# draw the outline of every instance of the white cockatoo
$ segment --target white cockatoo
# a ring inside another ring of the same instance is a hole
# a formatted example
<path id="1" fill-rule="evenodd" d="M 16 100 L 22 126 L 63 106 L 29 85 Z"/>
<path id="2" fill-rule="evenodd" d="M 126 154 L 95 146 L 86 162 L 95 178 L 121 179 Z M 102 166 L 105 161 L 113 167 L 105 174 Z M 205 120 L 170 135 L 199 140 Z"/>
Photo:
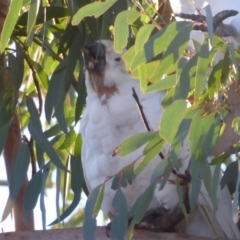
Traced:
<path id="1" fill-rule="evenodd" d="M 238 12 L 238 14 L 234 16 L 226 18 L 223 22 L 223 23 L 229 25 L 233 30 L 234 28 L 234 36 L 230 33 L 231 37 L 227 37 L 228 42 L 233 42 L 235 45 L 240 46 L 240 0 L 185 0 L 170 0 L 170 2 L 172 9 L 175 14 L 185 13 L 186 14 L 197 14 L 206 15 L 206 11 L 204 9 L 208 3 L 211 8 L 212 13 L 212 17 L 213 16 L 225 10 L 234 10 Z M 203 33 L 199 31 L 192 31 L 190 38 L 199 41 L 201 44 L 203 40 Z M 184 20 L 178 17 L 175 19 L 180 20 Z"/>
<path id="2" fill-rule="evenodd" d="M 164 111 L 161 102 L 165 95 L 164 91 L 148 94 L 143 94 L 140 89 L 138 81 L 132 78 L 130 74 L 126 71 L 124 62 L 121 60 L 121 56 L 114 51 L 114 47 L 112 42 L 108 40 L 102 40 L 99 42 L 95 42 L 86 46 L 84 52 L 85 63 L 87 68 L 86 75 L 87 98 L 86 103 L 86 108 L 81 123 L 81 130 L 83 142 L 82 151 L 82 161 L 85 180 L 88 188 L 90 192 L 102 183 L 106 182 L 105 187 L 103 200 L 101 208 L 106 215 L 111 219 L 116 215 L 112 203 L 115 192 L 111 187 L 112 181 L 111 177 L 118 173 L 126 166 L 138 159 L 137 164 L 141 159 L 143 148 L 141 148 L 124 157 L 120 158 L 118 154 L 113 156 L 113 151 L 127 138 L 134 134 L 147 131 L 143 122 L 136 102 L 132 95 L 132 88 L 134 87 L 146 117 L 151 129 L 156 131 L 159 130 L 159 121 Z M 227 187 L 221 191 L 219 185 L 218 194 L 218 209 L 216 213 L 216 219 L 213 223 L 209 225 L 213 212 L 210 197 L 202 185 L 201 194 L 199 197 L 198 204 L 191 212 L 188 221 L 184 220 L 175 227 L 177 231 L 197 236 L 224 237 L 239 238 L 239 232 L 233 221 L 231 214 L 231 200 Z M 139 196 L 149 186 L 152 174 L 158 163 L 163 160 L 157 156 L 126 188 L 121 188 L 126 198 L 129 210 Z M 176 188 L 176 185 L 167 182 L 164 188 L 160 192 L 158 186 L 155 191 L 149 209 L 164 205 L 166 209 L 171 210 L 178 204 L 179 200 Z M 181 152 L 182 166 L 180 172 L 184 173 L 190 160 L 187 143 Z M 206 220 L 200 209 L 203 208 L 209 213 L 210 219 Z M 161 152 L 166 157 L 170 146 L 165 145 Z M 175 180 L 176 176 L 172 173 L 168 179 Z"/>

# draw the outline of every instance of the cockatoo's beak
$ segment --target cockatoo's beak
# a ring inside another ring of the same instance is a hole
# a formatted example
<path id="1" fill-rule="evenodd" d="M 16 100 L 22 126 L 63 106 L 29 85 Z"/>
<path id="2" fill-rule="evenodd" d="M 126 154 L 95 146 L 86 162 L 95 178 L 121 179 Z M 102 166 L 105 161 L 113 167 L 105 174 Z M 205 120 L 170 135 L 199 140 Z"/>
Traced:
<path id="1" fill-rule="evenodd" d="M 89 72 L 91 75 L 92 73 L 95 74 L 102 73 L 104 70 L 106 63 L 105 48 L 101 43 L 97 42 L 93 42 L 91 43 L 86 45 L 83 50 L 82 50 L 86 68 Z"/>

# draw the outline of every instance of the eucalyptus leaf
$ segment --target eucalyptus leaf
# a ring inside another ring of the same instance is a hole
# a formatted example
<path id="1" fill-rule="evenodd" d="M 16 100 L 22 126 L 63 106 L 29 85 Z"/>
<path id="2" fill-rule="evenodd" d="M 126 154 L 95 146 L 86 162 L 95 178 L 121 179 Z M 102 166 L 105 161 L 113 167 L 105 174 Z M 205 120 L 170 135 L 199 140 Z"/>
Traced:
<path id="1" fill-rule="evenodd" d="M 148 142 L 150 139 L 154 137 L 155 133 L 156 132 L 141 132 L 143 133 L 138 133 L 126 139 L 115 151 L 116 153 L 120 153 L 120 156 L 123 157 L 129 154 L 135 150 L 139 148 Z"/>
<path id="2" fill-rule="evenodd" d="M 89 16 L 93 16 L 96 18 L 100 16 L 110 8 L 116 1 L 117 0 L 107 0 L 103 2 L 96 2 L 88 4 L 79 9 L 77 13 L 73 16 L 72 23 L 72 25 L 78 25 L 84 18 Z"/>

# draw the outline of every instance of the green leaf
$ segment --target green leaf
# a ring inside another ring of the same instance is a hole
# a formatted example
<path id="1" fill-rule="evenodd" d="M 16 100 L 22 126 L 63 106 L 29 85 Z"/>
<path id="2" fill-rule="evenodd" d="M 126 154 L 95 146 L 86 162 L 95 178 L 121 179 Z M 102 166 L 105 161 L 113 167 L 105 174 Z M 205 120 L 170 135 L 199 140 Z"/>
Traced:
<path id="1" fill-rule="evenodd" d="M 84 18 L 89 16 L 93 16 L 96 18 L 98 18 L 100 16 L 110 8 L 116 1 L 117 0 L 106 0 L 103 2 L 96 2 L 88 4 L 79 9 L 78 11 L 73 17 L 72 21 L 72 25 L 78 25 Z"/>
<path id="2" fill-rule="evenodd" d="M 232 162 L 228 165 L 220 182 L 221 188 L 222 189 L 227 185 L 231 183 L 234 183 L 236 187 L 238 172 L 238 161 L 233 161 L 235 162 Z"/>
<path id="3" fill-rule="evenodd" d="M 7 140 L 9 130 L 11 123 L 12 122 L 9 122 L 5 124 L 6 125 L 1 126 L 0 131 L 0 151 L 1 153 L 3 149 Z"/>
<path id="4" fill-rule="evenodd" d="M 178 62 L 178 61 L 183 55 L 188 44 L 189 40 L 189 35 L 191 27 L 190 25 L 188 28 L 183 31 L 180 31 L 176 36 L 170 43 L 166 50 L 161 59 L 161 62 L 158 73 L 159 78 L 161 78 L 171 69 L 172 72 L 173 70 L 173 66 L 177 67 L 176 63 Z"/>
<path id="5" fill-rule="evenodd" d="M 48 76 L 46 72 L 45 72 L 43 68 L 38 62 L 32 61 L 32 63 L 36 71 L 41 83 L 42 83 L 43 86 L 45 90 L 48 90 L 49 82 Z"/>
<path id="6" fill-rule="evenodd" d="M 31 220 L 31 213 L 32 211 L 35 207 L 39 196 L 41 192 L 42 184 L 42 172 L 40 169 L 32 178 L 29 182 L 24 196 L 23 211 L 22 213 L 24 221 L 28 226 Z"/>
<path id="7" fill-rule="evenodd" d="M 54 107 L 57 108 L 57 106 L 62 106 L 65 98 L 66 90 L 65 81 L 64 77 L 66 72 L 66 64 L 67 62 L 68 61 L 64 60 L 59 63 L 59 64 L 55 70 L 51 77 L 51 81 L 49 82 L 49 86 L 48 91 L 46 96 L 45 107 L 45 113 L 47 121 L 50 123 L 51 121 L 53 109 Z M 67 133 L 66 129 L 65 124 L 61 124 L 59 123 L 63 130 L 64 129 Z M 58 92 L 58 94 L 57 95 L 54 93 Z"/>
<path id="8" fill-rule="evenodd" d="M 129 70 L 130 70 L 132 62 L 135 56 L 135 46 L 133 46 L 127 50 L 123 55 L 122 58 L 123 60 L 126 64 L 126 69 Z"/>
<path id="9" fill-rule="evenodd" d="M 132 63 L 131 70 L 133 70 L 139 66 L 140 65 L 150 60 L 162 52 L 166 50 L 169 45 L 170 42 L 177 36 L 178 32 L 183 32 L 187 38 L 189 38 L 189 34 L 192 28 L 192 24 L 188 22 L 184 22 L 182 21 L 180 22 L 174 22 L 170 24 L 166 27 L 160 31 L 159 31 L 152 36 L 146 44 L 145 44 L 143 49 L 137 53 Z"/>
<path id="10" fill-rule="evenodd" d="M 201 47 L 199 53 L 199 55 L 196 70 L 195 82 L 195 86 L 194 99 L 197 100 L 199 99 L 200 95 L 204 88 L 204 86 L 203 85 L 206 78 L 206 75 L 207 69 L 212 59 L 210 54 L 209 53 L 209 47 L 207 43 L 204 43 Z"/>
<path id="11" fill-rule="evenodd" d="M 95 218 L 93 213 L 95 206 L 99 193 L 101 186 L 100 184 L 98 187 L 94 188 L 88 197 L 85 208 L 85 212 L 83 226 L 83 235 L 84 239 L 93 240 L 95 240 L 95 236 L 96 226 L 96 218 Z"/>
<path id="12" fill-rule="evenodd" d="M 146 92 L 147 93 L 158 91 L 166 90 L 171 88 L 175 86 L 176 84 L 176 78 L 175 74 L 171 75 L 170 75 L 165 78 L 154 83 L 147 87 Z"/>
<path id="13" fill-rule="evenodd" d="M 22 143 L 20 147 L 20 149 L 17 155 L 16 159 L 14 163 L 11 171 L 10 184 L 9 189 L 10 193 L 9 195 L 12 200 L 16 200 L 18 194 L 24 181 L 27 176 L 27 171 L 29 166 L 30 160 L 30 153 L 28 145 L 26 143 Z"/>
<path id="14" fill-rule="evenodd" d="M 234 48 L 234 45 L 231 41 L 229 44 L 229 50 L 231 62 L 232 64 L 233 72 L 235 80 L 239 79 L 238 78 L 238 64 L 236 60 L 236 56 Z"/>
<path id="15" fill-rule="evenodd" d="M 221 163 L 218 163 L 215 167 L 214 169 L 212 183 L 211 193 L 211 197 L 214 209 L 214 212 L 218 211 L 217 210 L 218 203 L 217 192 L 219 188 L 219 180 L 221 177 Z"/>
<path id="16" fill-rule="evenodd" d="M 186 144 L 184 141 L 189 131 L 190 126 L 194 115 L 199 108 L 200 107 L 191 106 L 193 107 L 188 108 L 182 121 L 180 125 L 179 126 L 178 131 L 171 145 L 170 152 L 171 150 L 171 160 L 173 164 L 174 167 L 178 169 L 179 168 L 182 166 L 182 160 L 179 159 L 179 156 L 181 152 L 182 148 L 186 148 Z M 186 157 L 188 156 L 184 156 L 182 157 Z"/>
<path id="17" fill-rule="evenodd" d="M 40 196 L 40 207 L 42 215 L 42 226 L 43 230 L 46 230 L 46 214 L 45 201 L 44 203 L 45 197 L 45 190 L 46 182 L 49 172 L 51 166 L 51 162 L 49 161 L 41 168 L 43 169 L 42 178 L 42 184 Z"/>
<path id="18" fill-rule="evenodd" d="M 120 156 L 123 157 L 127 155 L 135 150 L 139 148 L 145 144 L 153 138 L 155 134 L 155 132 L 141 132 L 143 133 L 138 133 L 128 138 L 115 150 L 117 152 L 115 153 L 120 153 Z"/>
<path id="19" fill-rule="evenodd" d="M 160 126 L 160 130 L 159 132 L 162 138 L 166 140 L 168 143 L 172 143 L 173 140 L 178 130 L 178 128 L 183 119 L 187 109 L 187 105 L 186 101 L 182 100 L 178 100 L 174 102 L 168 107 L 167 107 L 161 119 Z"/>
<path id="20" fill-rule="evenodd" d="M 139 175 L 148 165 L 156 156 L 158 156 L 161 151 L 162 151 L 164 143 L 165 143 L 161 138 L 158 133 L 155 133 L 155 134 L 152 139 L 148 142 L 143 152 L 144 152 L 144 156 L 143 161 L 142 159 L 136 167 L 135 170 L 136 175 Z"/>
<path id="21" fill-rule="evenodd" d="M 208 115 L 203 118 L 202 119 L 202 124 L 203 128 L 202 137 L 203 137 L 201 147 L 203 150 L 203 158 L 204 156 L 206 157 L 211 156 L 216 145 L 220 134 L 220 129 L 222 122 L 222 120 L 218 117 L 216 117 L 214 113 L 209 115 Z"/>
<path id="22" fill-rule="evenodd" d="M 74 156 L 80 158 L 81 154 L 82 143 L 82 139 L 81 134 L 77 134 L 74 148 Z"/>
<path id="23" fill-rule="evenodd" d="M 209 44 L 213 43 L 212 42 L 213 36 L 214 36 L 213 27 L 213 18 L 211 8 L 212 7 L 208 4 L 205 8 L 206 12 L 206 20 L 208 32 L 208 36 Z"/>
<path id="24" fill-rule="evenodd" d="M 198 199 L 199 194 L 202 183 L 200 176 L 203 171 L 202 168 L 203 170 L 204 161 L 196 161 L 196 160 L 192 158 L 191 161 L 191 165 L 190 172 L 192 177 L 191 178 L 190 189 L 189 199 L 191 208 L 193 208 L 195 205 Z"/>
<path id="25" fill-rule="evenodd" d="M 28 13 L 27 30 L 27 37 L 26 42 L 28 46 L 30 46 L 32 42 L 35 29 L 36 20 L 38 15 L 38 11 L 40 6 L 40 0 L 31 0 L 30 7 Z"/>
<path id="26" fill-rule="evenodd" d="M 115 211 L 115 217 L 112 219 L 111 224 L 111 238 L 113 239 L 124 240 L 125 238 L 124 239 L 127 230 L 128 224 L 128 208 L 126 199 L 121 189 L 122 188 L 119 188 L 114 196 L 112 203 L 112 205 Z"/>
<path id="27" fill-rule="evenodd" d="M 140 14 L 138 11 L 134 10 L 125 10 L 127 11 L 123 11 L 117 15 L 114 26 L 114 47 L 116 52 L 121 53 L 123 48 L 127 45 L 128 35 L 129 37 L 129 31 L 128 26 L 134 22 L 140 15 Z"/>
<path id="28" fill-rule="evenodd" d="M 54 149 L 51 144 L 44 135 L 42 131 L 42 128 L 38 113 L 37 114 L 37 110 L 33 101 L 31 98 L 27 98 L 27 106 L 31 116 L 30 121 L 28 127 L 29 131 L 31 135 L 38 145 L 40 147 L 45 151 L 50 158 L 53 163 L 58 167 L 63 170 L 67 170 L 66 168 L 61 161 L 58 155 Z"/>
<path id="29" fill-rule="evenodd" d="M 59 133 L 61 132 L 61 128 L 58 122 L 57 124 L 53 126 L 44 132 L 44 134 L 46 138 L 51 138 L 49 137 L 55 136 Z M 75 118 L 76 117 L 68 117 L 67 116 L 66 121 L 67 126 L 69 126 L 74 122 Z"/>
<path id="30" fill-rule="evenodd" d="M 114 177 L 112 181 L 111 187 L 112 188 L 110 189 L 117 190 L 121 187 L 126 188 L 129 184 L 131 185 L 133 180 L 136 176 L 134 169 L 134 164 L 132 164 L 126 167 L 120 172 L 116 175 Z"/>
<path id="31" fill-rule="evenodd" d="M 202 142 L 201 141 L 203 128 L 202 119 L 202 110 L 198 110 L 195 114 L 192 120 L 192 123 L 190 128 L 189 137 L 189 149 L 192 156 L 194 155 L 195 157 L 193 158 L 199 159 L 202 155 L 203 153 L 201 145 Z"/>
<path id="32" fill-rule="evenodd" d="M 86 93 L 85 79 L 85 75 L 83 67 L 83 65 L 85 64 L 81 63 L 81 67 L 80 72 L 78 79 L 78 95 L 76 104 L 75 115 L 75 121 L 77 122 L 80 118 L 81 115 L 86 102 L 87 92 Z"/>
<path id="33" fill-rule="evenodd" d="M 155 184 L 151 184 L 137 199 L 130 210 L 130 216 L 133 216 L 133 218 L 129 227 L 128 234 L 128 238 L 131 239 L 133 235 L 134 226 L 141 221 L 153 197 L 153 194 L 156 186 Z"/>
<path id="34" fill-rule="evenodd" d="M 153 24 L 147 24 L 149 25 L 145 25 L 140 28 L 137 34 L 134 47 L 135 47 L 135 52 L 137 53 L 143 49 L 144 45 L 148 40 L 152 32 L 155 27 Z"/>
<path id="35" fill-rule="evenodd" d="M 64 149 L 68 150 L 75 141 L 76 139 L 76 134 L 73 128 L 72 130 L 65 135 L 65 139 L 63 143 L 58 147 L 59 150 L 63 150 Z"/>
<path id="36" fill-rule="evenodd" d="M 73 196 L 73 200 L 70 205 L 59 217 L 59 221 L 61 221 L 68 217 L 71 213 L 75 210 L 79 203 L 81 198 L 81 188 L 83 184 L 84 180 L 83 172 L 82 169 L 81 164 L 81 160 L 79 157 L 71 156 L 70 164 L 71 166 L 71 188 L 74 194 Z M 57 223 L 58 223 L 58 219 L 56 219 L 49 225 L 53 225 Z"/>
<path id="37" fill-rule="evenodd" d="M 148 78 L 146 69 L 146 65 L 142 64 L 144 65 L 140 65 L 138 68 L 139 75 L 140 81 L 140 87 L 142 92 L 145 92 L 148 84 Z"/>
<path id="38" fill-rule="evenodd" d="M 96 201 L 93 211 L 93 217 L 95 217 L 99 214 L 98 213 L 100 210 L 102 203 L 104 195 L 105 188 L 105 184 L 102 184 L 98 195 Z"/>
<path id="39" fill-rule="evenodd" d="M 160 185 L 159 190 L 162 190 L 167 182 L 168 182 L 169 178 L 172 173 L 173 167 L 172 163 L 168 157 L 167 161 L 168 160 L 167 166 L 166 166 L 162 175 L 164 176 L 158 175 L 160 178 L 161 176 L 160 181 Z M 157 179 L 155 179 L 157 178 L 153 179 L 153 174 L 152 176 L 152 181 L 156 180 L 155 181 L 156 184 L 157 180 L 156 182 Z"/>
<path id="40" fill-rule="evenodd" d="M 48 6 L 50 7 L 39 8 L 39 12 L 37 18 L 36 25 L 42 24 L 52 19 L 60 18 L 69 17 L 70 15 L 68 8 L 61 7 L 55 6 Z M 21 15 L 17 23 L 18 25 L 27 26 L 28 15 L 28 11 Z"/>
<path id="41" fill-rule="evenodd" d="M 166 175 L 164 174 L 165 170 L 170 162 L 169 159 L 166 158 L 160 161 L 160 162 L 153 171 L 151 178 L 151 183 L 158 182 L 161 178 L 162 180 L 162 177 Z M 172 165 L 171 168 L 172 170 Z"/>
<path id="42" fill-rule="evenodd" d="M 1 34 L 0 45 L 0 53 L 2 53 L 5 49 L 11 36 L 19 16 L 21 9 L 23 1 L 21 0 L 12 0 L 10 4 L 9 11 L 6 17 Z"/>
<path id="43" fill-rule="evenodd" d="M 23 81 L 24 71 L 24 51 L 21 45 L 17 42 L 15 42 L 16 46 L 16 53 L 14 57 L 13 56 L 12 54 L 9 54 L 9 65 L 11 66 L 13 74 L 13 78 L 16 90 L 19 90 Z"/>
<path id="44" fill-rule="evenodd" d="M 234 195 L 232 207 L 232 214 L 234 222 L 237 222 L 238 220 L 238 207 L 239 201 L 238 203 L 239 198 L 239 194 L 240 190 L 239 192 L 240 182 L 240 173 L 238 172 L 237 182 L 236 185 L 236 189 Z M 238 161 L 239 163 L 237 164 L 240 164 L 239 159 Z"/>
<path id="45" fill-rule="evenodd" d="M 181 99 L 186 99 L 191 88 L 192 88 L 191 83 L 194 79 L 195 80 L 196 71 L 196 67 L 198 59 L 198 53 L 197 53 L 190 59 L 183 69 L 181 73 L 174 92 L 174 100 Z"/>

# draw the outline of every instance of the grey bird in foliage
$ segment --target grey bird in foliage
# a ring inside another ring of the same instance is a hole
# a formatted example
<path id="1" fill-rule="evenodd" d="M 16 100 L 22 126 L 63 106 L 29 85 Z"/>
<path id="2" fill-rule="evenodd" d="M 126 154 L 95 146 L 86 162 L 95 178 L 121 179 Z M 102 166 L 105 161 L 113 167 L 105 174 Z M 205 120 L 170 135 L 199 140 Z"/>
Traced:
<path id="1" fill-rule="evenodd" d="M 118 154 L 113 154 L 115 149 L 120 146 L 124 140 L 135 134 L 147 131 L 138 107 L 135 100 L 132 95 L 132 88 L 134 88 L 147 121 L 151 130 L 155 131 L 159 130 L 159 122 L 164 111 L 161 103 L 165 95 L 164 91 L 144 95 L 140 89 L 139 82 L 130 75 L 126 70 L 120 55 L 116 53 L 112 42 L 108 40 L 101 40 L 101 41 L 88 44 L 84 50 L 84 55 L 86 67 L 86 81 L 87 93 L 86 108 L 81 123 L 81 130 L 83 143 L 82 148 L 82 161 L 84 174 L 87 186 L 90 192 L 99 185 L 105 183 L 104 195 L 101 209 L 111 220 L 115 217 L 116 213 L 112 203 L 116 191 L 111 188 L 114 174 L 116 175 L 132 163 L 136 167 L 143 160 L 143 152 L 144 146 L 121 158 Z M 188 220 L 183 219 L 175 228 L 176 231 L 187 233 L 192 235 L 201 236 L 224 237 L 238 238 L 239 234 L 238 230 L 232 219 L 231 212 L 231 200 L 227 187 L 221 191 L 219 185 L 218 192 L 218 208 L 215 221 L 213 219 L 213 207 L 210 198 L 202 183 L 202 185 L 196 206 L 191 211 Z M 128 211 L 136 200 L 146 189 L 150 185 L 152 173 L 163 159 L 157 155 L 142 172 L 133 179 L 131 184 L 121 188 L 126 198 Z M 171 173 L 163 189 L 159 191 L 159 186 L 156 187 L 151 201 L 148 208 L 149 210 L 163 206 L 168 211 L 172 211 L 179 202 L 176 186 L 173 182 L 176 181 L 176 175 Z M 179 157 L 182 162 L 182 166 L 179 172 L 184 173 L 188 166 L 190 159 L 188 148 L 188 140 L 186 139 Z M 168 156 L 169 149 L 169 145 L 165 144 L 161 152 L 164 157 Z"/>

